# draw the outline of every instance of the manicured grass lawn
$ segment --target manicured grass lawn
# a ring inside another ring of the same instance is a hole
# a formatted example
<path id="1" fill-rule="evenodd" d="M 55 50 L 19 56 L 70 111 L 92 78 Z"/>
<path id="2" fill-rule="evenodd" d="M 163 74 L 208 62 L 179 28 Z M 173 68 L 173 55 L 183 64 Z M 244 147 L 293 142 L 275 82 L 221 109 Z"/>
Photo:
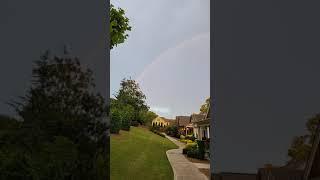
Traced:
<path id="1" fill-rule="evenodd" d="M 111 135 L 111 162 L 110 160 L 111 168 L 110 167 L 111 175 L 111 180 L 173 180 L 173 172 L 169 162 L 166 155 L 166 151 L 170 149 L 179 148 L 169 140 L 153 133 L 146 128 L 136 127 L 131 127 L 131 129 L 129 132 L 125 131 L 120 131 L 120 135 Z"/>

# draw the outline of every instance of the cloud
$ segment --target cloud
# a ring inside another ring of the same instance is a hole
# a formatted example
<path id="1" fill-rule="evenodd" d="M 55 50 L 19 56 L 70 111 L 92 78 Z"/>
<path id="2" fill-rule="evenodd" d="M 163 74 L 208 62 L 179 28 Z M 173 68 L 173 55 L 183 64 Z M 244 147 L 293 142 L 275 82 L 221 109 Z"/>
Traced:
<path id="1" fill-rule="evenodd" d="M 150 107 L 151 111 L 152 111 L 160 115 L 161 114 L 169 114 L 171 112 L 169 108 L 163 107 Z"/>

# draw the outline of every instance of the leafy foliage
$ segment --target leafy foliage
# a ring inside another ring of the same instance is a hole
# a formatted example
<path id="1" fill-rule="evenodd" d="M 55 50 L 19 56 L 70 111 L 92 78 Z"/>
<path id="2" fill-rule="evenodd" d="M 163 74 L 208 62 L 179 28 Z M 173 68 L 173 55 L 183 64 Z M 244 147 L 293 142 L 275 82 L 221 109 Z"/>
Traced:
<path id="1" fill-rule="evenodd" d="M 140 123 L 141 121 L 144 124 L 151 125 L 152 120 L 154 120 L 158 115 L 155 113 L 149 110 L 150 111 L 148 111 L 144 110 L 140 111 L 138 116 L 139 116 Z"/>
<path id="2" fill-rule="evenodd" d="M 131 105 L 127 104 L 124 104 L 115 99 L 111 99 L 111 133 L 119 133 L 120 128 L 121 129 L 129 131 L 130 129 L 131 122 L 134 117 L 134 109 Z"/>
<path id="3" fill-rule="evenodd" d="M 306 126 L 308 131 L 306 135 L 302 136 L 295 136 L 293 140 L 291 146 L 288 150 L 288 155 L 290 159 L 288 163 L 293 164 L 300 165 L 307 161 L 308 156 L 311 150 L 312 144 L 314 140 L 315 135 L 317 128 L 320 123 L 320 114 L 316 114 L 316 115 L 307 120 Z"/>
<path id="4" fill-rule="evenodd" d="M 176 137 L 180 138 L 180 133 L 179 135 L 178 127 L 175 125 L 170 126 L 166 127 L 165 131 L 167 135 L 174 137 Z"/>
<path id="5" fill-rule="evenodd" d="M 131 27 L 129 24 L 129 19 L 125 16 L 125 12 L 124 10 L 120 8 L 115 8 L 111 3 L 110 8 L 110 49 L 113 49 L 113 47 L 124 42 L 127 38 L 128 36 L 127 31 L 131 31 Z"/>
<path id="6" fill-rule="evenodd" d="M 39 60 L 35 61 L 35 66 L 33 70 L 33 79 L 32 86 L 28 91 L 26 96 L 21 98 L 21 102 L 15 102 L 11 103 L 23 120 L 22 122 L 16 122 L 19 126 L 14 126 L 14 130 L 8 132 L 4 135 L 0 135 L 0 156 L 5 158 L 0 163 L 1 179 L 80 179 L 105 179 L 108 177 L 109 159 L 109 151 L 106 119 L 108 115 L 108 111 L 103 98 L 100 94 L 93 93 L 94 84 L 91 70 L 82 67 L 78 59 L 69 57 L 66 53 L 61 57 L 55 56 L 51 57 L 47 51 Z"/>
<path id="7" fill-rule="evenodd" d="M 146 101 L 146 97 L 145 95 L 141 90 L 138 84 L 135 80 L 129 79 L 123 79 L 120 84 L 120 88 L 119 92 L 115 96 L 118 102 L 123 105 L 129 105 L 133 107 L 134 111 L 134 115 L 133 120 L 135 120 L 142 124 L 143 123 L 143 119 L 139 115 L 139 113 L 144 111 L 148 111 L 149 107 L 146 104 L 145 99 Z"/>
<path id="8" fill-rule="evenodd" d="M 200 114 L 206 114 L 208 111 L 210 104 L 210 98 L 211 97 L 207 98 L 205 102 L 200 108 Z"/>

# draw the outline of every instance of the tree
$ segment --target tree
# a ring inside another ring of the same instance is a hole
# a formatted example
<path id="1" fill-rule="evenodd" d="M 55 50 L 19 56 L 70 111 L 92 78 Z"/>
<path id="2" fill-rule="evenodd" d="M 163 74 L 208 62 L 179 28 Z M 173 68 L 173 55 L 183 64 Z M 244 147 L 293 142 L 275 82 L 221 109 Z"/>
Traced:
<path id="1" fill-rule="evenodd" d="M 119 133 L 120 129 L 127 130 L 127 131 L 131 129 L 130 128 L 131 122 L 134 117 L 134 110 L 132 106 L 128 104 L 124 104 L 115 99 L 111 98 L 111 133 Z"/>
<path id="2" fill-rule="evenodd" d="M 146 124 L 151 125 L 151 121 L 157 117 L 158 115 L 155 113 L 151 111 L 142 110 L 144 111 L 140 111 L 139 114 L 139 118 L 143 124 Z"/>
<path id="3" fill-rule="evenodd" d="M 0 167 L 2 174 L 1 179 L 102 179 L 108 178 L 109 158 L 109 152 L 106 119 L 108 115 L 108 111 L 103 97 L 97 93 L 93 93 L 93 87 L 95 86 L 93 82 L 92 71 L 81 66 L 78 58 L 70 58 L 66 51 L 63 57 L 55 56 L 51 57 L 48 50 L 39 60 L 35 61 L 35 66 L 33 70 L 33 77 L 32 86 L 28 91 L 26 96 L 22 97 L 20 102 L 15 101 L 11 103 L 23 120 L 19 129 L 4 138 L 1 137 L 0 154 L 7 157 L 5 163 L 0 163 Z M 106 171 L 97 171 L 102 168 Z"/>
<path id="4" fill-rule="evenodd" d="M 290 159 L 287 164 L 293 164 L 297 166 L 304 164 L 307 160 L 307 159 L 312 147 L 312 143 L 313 143 L 317 128 L 320 123 L 320 114 L 316 114 L 316 115 L 308 119 L 306 123 L 307 130 L 307 134 L 302 136 L 295 136 L 293 140 L 291 146 L 288 150 L 288 155 Z"/>
<path id="5" fill-rule="evenodd" d="M 208 109 L 210 105 L 210 98 L 211 97 L 207 98 L 205 102 L 200 108 L 200 114 L 206 114 L 208 111 Z"/>
<path id="6" fill-rule="evenodd" d="M 110 8 L 110 49 L 113 49 L 113 47 L 124 42 L 126 40 L 129 35 L 128 36 L 127 31 L 131 31 L 131 27 L 129 24 L 129 19 L 125 16 L 125 12 L 124 10 L 120 8 L 115 8 L 111 3 Z"/>
<path id="7" fill-rule="evenodd" d="M 139 87 L 138 83 L 135 82 L 135 80 L 129 79 L 123 79 L 120 84 L 120 89 L 116 95 L 115 97 L 119 102 L 121 104 L 126 105 L 124 104 L 130 105 L 133 107 L 134 111 L 133 119 L 131 119 L 137 121 L 141 124 L 143 124 L 144 121 L 143 120 L 139 115 L 140 112 L 143 111 L 148 111 L 149 107 L 147 106 L 145 101 L 146 99 L 146 97 Z"/>

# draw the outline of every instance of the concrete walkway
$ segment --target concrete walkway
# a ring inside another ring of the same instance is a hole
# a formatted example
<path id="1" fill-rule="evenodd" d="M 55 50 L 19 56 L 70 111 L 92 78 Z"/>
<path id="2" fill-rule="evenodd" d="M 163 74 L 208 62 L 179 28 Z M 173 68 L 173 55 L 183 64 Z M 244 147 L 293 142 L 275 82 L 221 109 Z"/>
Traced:
<path id="1" fill-rule="evenodd" d="M 197 168 L 202 169 L 210 169 L 210 164 L 200 163 L 193 163 Z"/>
<path id="2" fill-rule="evenodd" d="M 179 149 L 172 149 L 167 151 L 166 153 L 169 161 L 172 167 L 174 174 L 174 180 L 208 180 L 208 179 L 204 174 L 199 171 L 196 165 L 195 165 L 187 159 L 185 157 L 182 153 L 182 149 L 184 148 L 185 144 L 173 138 L 166 135 L 165 136 L 179 147 Z"/>

